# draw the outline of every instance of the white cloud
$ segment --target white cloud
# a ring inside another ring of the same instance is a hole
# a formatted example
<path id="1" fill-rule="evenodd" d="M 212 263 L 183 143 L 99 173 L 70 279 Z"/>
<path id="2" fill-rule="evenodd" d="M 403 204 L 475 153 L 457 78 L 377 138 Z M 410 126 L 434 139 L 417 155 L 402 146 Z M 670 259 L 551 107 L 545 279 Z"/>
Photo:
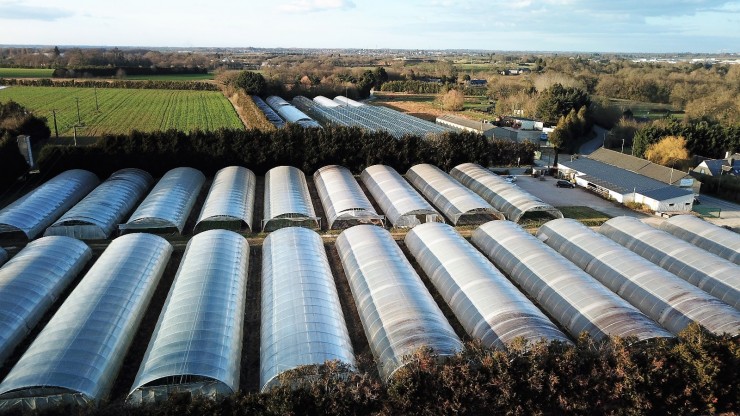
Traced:
<path id="1" fill-rule="evenodd" d="M 280 6 L 278 10 L 289 13 L 310 13 L 337 10 L 347 10 L 355 7 L 353 0 L 294 0 L 287 4 Z"/>
<path id="2" fill-rule="evenodd" d="M 6 2 L 0 2 L 0 19 L 25 20 L 52 21 L 73 16 L 73 13 L 67 10 L 53 7 L 44 7 L 24 5 L 24 4 L 18 1 L 8 1 Z"/>

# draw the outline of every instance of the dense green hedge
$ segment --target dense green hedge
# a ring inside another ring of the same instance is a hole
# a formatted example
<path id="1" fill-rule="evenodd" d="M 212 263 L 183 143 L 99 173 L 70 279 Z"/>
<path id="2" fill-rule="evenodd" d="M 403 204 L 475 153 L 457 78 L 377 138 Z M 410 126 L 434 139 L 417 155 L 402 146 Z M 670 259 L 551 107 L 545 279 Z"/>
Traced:
<path id="1" fill-rule="evenodd" d="M 135 408 L 126 407 L 120 402 L 105 404 L 98 409 L 55 409 L 53 414 L 106 415 L 120 414 L 143 415 L 283 415 L 300 414 L 323 415 L 454 415 L 487 415 L 502 414 L 525 415 L 548 414 L 600 415 L 605 414 L 711 414 L 738 410 L 740 351 L 737 340 L 707 334 L 694 325 L 683 332 L 678 341 L 661 340 L 644 343 L 615 339 L 598 344 L 583 335 L 573 347 L 559 344 L 514 345 L 507 351 L 497 351 L 470 343 L 464 352 L 440 364 L 430 352 L 420 351 L 414 355 L 415 361 L 398 371 L 393 381 L 384 387 L 374 375 L 371 360 L 360 360 L 358 373 L 346 375 L 346 368 L 333 363 L 319 367 L 310 383 L 293 382 L 297 389 L 281 387 L 264 394 L 243 392 L 218 400 L 194 399 L 184 396 L 175 397 L 162 404 Z"/>
<path id="2" fill-rule="evenodd" d="M 436 94 L 440 93 L 444 85 L 440 83 L 411 80 L 407 80 L 403 81 L 389 81 L 382 84 L 381 91 L 386 92 L 402 92 L 420 94 Z"/>
<path id="3" fill-rule="evenodd" d="M 197 81 L 188 81 L 144 80 L 140 81 L 130 80 L 78 80 L 74 79 L 54 80 L 48 78 L 40 79 L 12 79 L 0 78 L 0 85 L 11 86 L 52 86 L 56 87 L 107 88 L 146 89 L 190 90 L 211 91 L 219 91 L 218 85 L 212 83 Z"/>
<path id="4" fill-rule="evenodd" d="M 494 140 L 490 142 L 483 136 L 471 133 L 449 133 L 437 138 L 425 139 L 411 135 L 398 140 L 384 132 L 368 132 L 358 128 L 336 127 L 321 129 L 303 129 L 295 124 L 285 128 L 266 132 L 255 130 L 224 130 L 186 133 L 175 131 L 144 133 L 135 131 L 128 135 L 102 137 L 98 145 L 86 147 L 46 146 L 39 156 L 39 166 L 42 170 L 56 172 L 74 168 L 88 169 L 105 178 L 115 170 L 126 167 L 138 167 L 158 176 L 175 167 L 186 166 L 197 168 L 209 175 L 226 166 L 237 165 L 248 167 L 259 175 L 276 166 L 289 165 L 297 167 L 310 174 L 325 165 L 338 164 L 358 173 L 368 166 L 376 164 L 388 164 L 403 173 L 410 167 L 419 163 L 433 163 L 446 171 L 463 162 L 475 162 L 484 165 L 513 165 L 519 157 L 521 165 L 532 163 L 535 148 L 533 144 Z"/>
<path id="5" fill-rule="evenodd" d="M 154 66 L 140 67 L 124 67 L 94 66 L 92 67 L 81 67 L 59 68 L 54 70 L 52 77 L 59 78 L 90 77 L 113 77 L 118 76 L 122 72 L 126 75 L 134 76 L 149 75 L 170 75 L 193 74 L 208 74 L 207 68 L 191 67 L 158 67 Z"/>

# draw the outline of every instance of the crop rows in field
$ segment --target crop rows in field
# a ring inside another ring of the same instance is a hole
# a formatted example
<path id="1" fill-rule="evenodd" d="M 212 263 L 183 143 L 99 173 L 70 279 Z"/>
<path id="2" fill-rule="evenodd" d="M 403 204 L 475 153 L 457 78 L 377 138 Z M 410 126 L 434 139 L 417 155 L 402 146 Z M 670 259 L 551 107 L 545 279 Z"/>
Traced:
<path id="1" fill-rule="evenodd" d="M 56 118 L 60 136 L 72 136 L 73 127 L 77 122 L 77 100 L 79 100 L 80 120 L 85 127 L 78 130 L 78 134 L 85 136 L 102 136 L 108 134 L 128 134 L 131 130 L 152 131 L 173 129 L 188 131 L 197 129 L 210 131 L 222 128 L 244 128 L 230 102 L 220 92 L 208 91 L 121 89 L 100 89 L 64 87 L 13 87 L 0 90 L 0 102 L 14 100 L 29 109 L 36 115 L 46 117 L 53 134 L 52 110 L 56 110 Z"/>
<path id="2" fill-rule="evenodd" d="M 52 69 L 39 69 L 17 68 L 0 68 L 0 78 L 51 78 L 54 70 Z"/>

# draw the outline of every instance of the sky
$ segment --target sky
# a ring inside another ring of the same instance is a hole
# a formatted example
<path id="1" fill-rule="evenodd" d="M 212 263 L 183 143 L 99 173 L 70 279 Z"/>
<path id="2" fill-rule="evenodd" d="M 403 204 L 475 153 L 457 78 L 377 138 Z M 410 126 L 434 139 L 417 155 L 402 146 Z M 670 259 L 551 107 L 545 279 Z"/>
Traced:
<path id="1" fill-rule="evenodd" d="M 32 0 L 0 0 L 0 45 L 63 45 L 170 47 L 245 47 L 407 49 L 477 49 L 481 50 L 667 53 L 676 52 L 712 53 L 740 52 L 740 1 L 704 0 L 410 0 L 226 0 L 222 1 L 166 0 L 129 0 L 125 1 L 95 0 L 36 1 Z"/>

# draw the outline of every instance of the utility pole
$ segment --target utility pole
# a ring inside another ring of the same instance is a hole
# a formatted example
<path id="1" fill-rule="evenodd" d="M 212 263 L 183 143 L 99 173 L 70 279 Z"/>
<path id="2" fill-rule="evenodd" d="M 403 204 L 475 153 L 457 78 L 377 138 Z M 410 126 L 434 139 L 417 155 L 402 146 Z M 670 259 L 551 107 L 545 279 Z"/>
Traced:
<path id="1" fill-rule="evenodd" d="M 80 112 L 79 103 L 79 98 L 77 97 L 75 97 L 76 103 L 77 113 L 78 119 L 78 123 L 76 124 L 81 124 Z"/>
<path id="2" fill-rule="evenodd" d="M 624 153 L 624 150 L 625 138 L 622 138 L 622 144 L 621 153 Z"/>
<path id="3" fill-rule="evenodd" d="M 55 109 L 52 109 L 53 119 L 55 135 L 55 136 L 58 140 L 59 137 L 57 123 L 56 114 Z"/>
<path id="4" fill-rule="evenodd" d="M 77 144 L 77 129 L 78 125 L 74 125 L 73 128 L 73 133 L 74 145 L 76 148 Z"/>

